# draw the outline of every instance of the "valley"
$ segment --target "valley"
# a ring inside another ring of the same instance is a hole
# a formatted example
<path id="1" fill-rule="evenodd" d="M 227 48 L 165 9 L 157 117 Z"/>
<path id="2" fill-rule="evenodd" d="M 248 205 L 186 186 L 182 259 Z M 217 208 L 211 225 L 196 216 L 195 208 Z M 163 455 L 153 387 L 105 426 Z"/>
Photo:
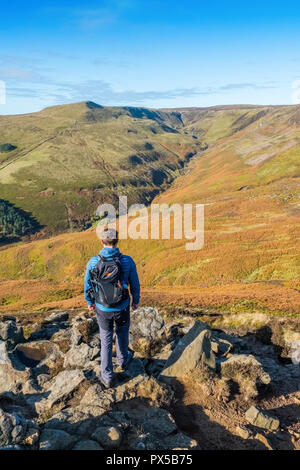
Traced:
<path id="1" fill-rule="evenodd" d="M 99 241 L 95 232 L 94 211 L 101 202 L 114 202 L 119 194 L 128 196 L 128 203 L 205 203 L 205 240 L 203 249 L 189 252 L 184 249 L 185 240 L 121 240 L 120 249 L 136 260 L 145 298 L 162 305 L 192 306 L 217 312 L 298 315 L 300 311 L 299 302 L 300 259 L 299 254 L 300 121 L 299 106 L 228 106 L 209 108 L 190 108 L 174 110 L 148 110 L 144 108 L 108 108 L 88 102 L 49 108 L 32 115 L 1 117 L 2 141 L 11 142 L 16 148 L 6 153 L 0 169 L 1 197 L 30 212 L 43 228 L 25 240 L 2 246 L 0 250 L 0 311 L 26 311 L 62 308 L 76 308 L 84 306 L 82 291 L 83 276 L 87 259 L 99 251 Z"/>

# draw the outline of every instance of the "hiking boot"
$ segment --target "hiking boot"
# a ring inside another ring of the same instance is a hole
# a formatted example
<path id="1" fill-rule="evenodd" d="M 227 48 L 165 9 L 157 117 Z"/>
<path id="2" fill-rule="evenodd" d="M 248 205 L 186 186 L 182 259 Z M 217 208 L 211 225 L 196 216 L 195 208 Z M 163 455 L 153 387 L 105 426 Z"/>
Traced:
<path id="1" fill-rule="evenodd" d="M 120 366 L 120 367 L 123 372 L 126 371 L 126 370 L 134 355 L 134 351 L 128 350 L 128 354 L 126 363 L 125 364 Z"/>
<path id="2" fill-rule="evenodd" d="M 107 389 L 111 388 L 112 386 L 113 388 L 113 383 L 114 381 L 112 380 L 108 382 L 107 382 L 100 376 L 99 380 L 102 385 Z"/>

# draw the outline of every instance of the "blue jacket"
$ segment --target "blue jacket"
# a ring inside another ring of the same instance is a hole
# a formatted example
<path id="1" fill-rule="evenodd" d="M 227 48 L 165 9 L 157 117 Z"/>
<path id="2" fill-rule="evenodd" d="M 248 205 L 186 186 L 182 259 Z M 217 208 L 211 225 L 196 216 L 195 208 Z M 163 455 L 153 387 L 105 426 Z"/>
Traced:
<path id="1" fill-rule="evenodd" d="M 131 257 L 126 255 L 121 254 L 120 260 L 122 269 L 122 276 L 121 280 L 123 284 L 129 285 L 133 303 L 138 305 L 140 298 L 140 285 L 135 263 Z M 90 275 L 89 271 L 97 265 L 98 261 L 98 257 L 94 255 L 87 264 L 85 277 L 84 282 L 84 295 L 85 299 L 89 305 L 93 305 L 93 301 L 87 297 L 87 292 L 91 287 L 90 279 Z M 121 302 L 117 307 L 111 308 L 105 307 L 100 304 L 96 303 L 96 306 L 100 309 L 104 311 L 119 311 L 125 309 L 130 303 L 130 297 Z M 100 251 L 100 255 L 107 257 L 111 257 L 115 256 L 120 253 L 118 248 L 105 247 Z"/>

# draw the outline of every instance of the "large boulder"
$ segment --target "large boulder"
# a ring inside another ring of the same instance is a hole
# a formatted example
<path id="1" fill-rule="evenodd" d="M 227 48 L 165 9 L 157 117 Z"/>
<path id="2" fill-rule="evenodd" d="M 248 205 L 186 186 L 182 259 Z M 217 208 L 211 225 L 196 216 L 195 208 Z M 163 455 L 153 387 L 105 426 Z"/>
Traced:
<path id="1" fill-rule="evenodd" d="M 107 412 L 104 409 L 96 406 L 92 402 L 87 406 L 68 407 L 54 414 L 44 425 L 45 429 L 58 429 L 66 432 L 72 435 L 77 435 L 83 438 L 89 438 L 90 436 L 96 428 L 98 423 L 97 419 Z"/>
<path id="2" fill-rule="evenodd" d="M 18 359 L 22 363 L 27 367 L 34 368 L 39 373 L 50 373 L 53 369 L 57 369 L 59 364 L 62 366 L 63 356 L 57 345 L 50 341 L 46 340 L 42 340 L 40 341 L 35 341 L 17 345 L 14 350 L 14 354 Z"/>
<path id="3" fill-rule="evenodd" d="M 60 402 L 66 399 L 74 393 L 85 379 L 85 377 L 82 371 L 83 370 L 75 369 L 73 370 L 68 370 L 62 371 L 55 377 L 49 382 L 47 389 L 47 396 L 40 401 L 36 401 L 35 406 L 37 412 L 41 413 L 52 408 L 55 404 Z"/>
<path id="4" fill-rule="evenodd" d="M 100 355 L 100 348 L 96 347 L 92 348 L 87 343 L 82 343 L 78 346 L 74 346 L 65 354 L 64 363 L 64 368 L 87 368 L 91 365 L 89 364 Z"/>
<path id="5" fill-rule="evenodd" d="M 20 391 L 23 384 L 30 380 L 31 376 L 31 372 L 30 369 L 16 359 L 13 354 L 9 354 L 7 350 L 7 343 L 4 341 L 0 341 L 0 393 L 7 392 L 11 392 L 16 393 Z"/>
<path id="6" fill-rule="evenodd" d="M 131 347 L 136 351 L 147 356 L 152 355 L 153 349 L 156 353 L 155 346 L 161 343 L 162 339 L 165 335 L 164 319 L 159 314 L 156 308 L 148 307 L 141 307 L 131 313 L 130 342 Z"/>
<path id="7" fill-rule="evenodd" d="M 168 406 L 172 402 L 174 395 L 173 391 L 169 389 L 169 387 L 159 382 L 153 377 L 149 377 L 145 374 L 140 374 L 128 381 L 117 385 L 113 388 L 103 390 L 102 386 L 98 383 L 91 385 L 85 393 L 81 400 L 80 405 L 83 406 L 93 405 L 110 411 L 116 403 L 136 398 L 145 398 L 153 406 Z"/>
<path id="8" fill-rule="evenodd" d="M 91 439 L 102 443 L 102 434 L 105 433 L 107 438 L 109 432 L 104 431 L 103 428 L 115 427 L 123 436 L 123 433 L 129 426 L 131 424 L 125 412 L 119 411 L 114 411 L 108 412 L 91 401 L 88 405 L 79 405 L 75 407 L 69 407 L 62 410 L 52 416 L 44 425 L 44 429 L 58 429 L 66 432 L 71 435 L 79 436 L 81 440 Z M 109 443 L 105 442 L 103 436 L 103 447 L 110 447 Z M 98 430 L 95 436 L 91 437 L 96 430 Z"/>
<path id="9" fill-rule="evenodd" d="M 223 378 L 232 380 L 239 385 L 241 392 L 247 400 L 258 396 L 260 388 L 265 385 L 268 385 L 271 381 L 271 377 L 264 369 L 262 364 L 252 355 L 239 354 L 241 355 L 233 355 L 225 361 L 221 363 L 221 374 Z"/>
<path id="10" fill-rule="evenodd" d="M 205 366 L 215 370 L 216 364 L 215 356 L 211 347 L 211 331 L 207 325 L 197 320 L 185 336 L 179 341 L 166 362 L 164 369 L 161 372 L 159 376 L 159 380 L 169 381 L 183 376 L 194 369 L 199 365 Z"/>

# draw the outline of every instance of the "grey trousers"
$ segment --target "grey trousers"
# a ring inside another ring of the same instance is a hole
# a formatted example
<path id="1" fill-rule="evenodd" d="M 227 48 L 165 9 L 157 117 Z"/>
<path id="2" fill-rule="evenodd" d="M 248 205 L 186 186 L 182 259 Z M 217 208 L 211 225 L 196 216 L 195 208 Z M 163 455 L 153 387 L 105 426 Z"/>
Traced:
<path id="1" fill-rule="evenodd" d="M 111 382 L 114 377 L 112 358 L 113 334 L 115 325 L 116 341 L 116 354 L 118 363 L 121 367 L 126 364 L 128 355 L 129 334 L 130 320 L 129 307 L 121 311 L 113 312 L 105 312 L 96 308 L 96 314 L 100 332 L 101 348 L 101 377 L 106 382 Z"/>

